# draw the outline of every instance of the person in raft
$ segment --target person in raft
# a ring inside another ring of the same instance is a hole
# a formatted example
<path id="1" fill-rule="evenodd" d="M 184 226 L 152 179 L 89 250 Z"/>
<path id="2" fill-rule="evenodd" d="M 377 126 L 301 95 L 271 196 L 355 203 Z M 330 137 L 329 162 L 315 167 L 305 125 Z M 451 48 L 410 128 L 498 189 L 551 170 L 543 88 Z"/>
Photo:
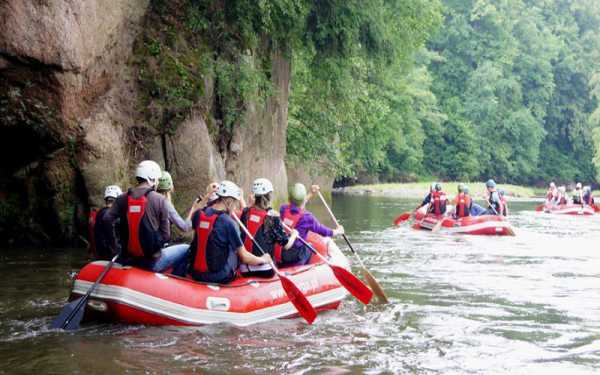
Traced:
<path id="1" fill-rule="evenodd" d="M 558 188 L 558 192 L 554 202 L 555 205 L 565 205 L 569 203 L 569 198 L 567 195 L 565 186 L 561 186 Z"/>
<path id="2" fill-rule="evenodd" d="M 180 266 L 186 258 L 187 246 L 178 246 L 164 247 L 170 240 L 170 228 L 167 202 L 164 196 L 155 191 L 158 181 L 162 174 L 160 166 L 154 161 L 144 160 L 136 168 L 135 175 L 138 185 L 119 196 L 103 218 L 103 222 L 111 228 L 109 237 L 112 253 L 120 252 L 118 263 L 134 266 L 154 272 L 163 272 L 170 268 Z M 120 245 L 117 241 L 115 233 L 115 223 L 119 220 Z"/>
<path id="3" fill-rule="evenodd" d="M 446 194 L 442 191 L 442 187 L 440 183 L 432 183 L 430 187 L 430 191 L 421 204 L 416 208 L 417 210 L 424 206 L 429 204 L 428 213 L 432 213 L 438 216 L 446 214 L 447 204 L 447 198 Z"/>
<path id="4" fill-rule="evenodd" d="M 498 192 L 496 189 L 496 184 L 493 179 L 489 179 L 486 183 L 486 202 L 488 206 L 486 214 L 491 215 L 502 215 L 503 209 L 502 205 L 502 201 Z"/>
<path id="5" fill-rule="evenodd" d="M 592 191 L 590 186 L 585 186 L 583 189 L 583 200 L 584 204 L 590 206 L 594 206 L 595 204 L 594 199 L 592 195 Z"/>
<path id="6" fill-rule="evenodd" d="M 579 181 L 578 183 L 577 181 L 575 190 L 573 191 L 572 200 L 574 204 L 583 205 L 583 192 L 582 185 Z"/>
<path id="7" fill-rule="evenodd" d="M 558 190 L 555 183 L 554 182 L 550 182 L 549 187 L 546 194 L 546 203 L 549 204 L 554 204 L 554 200 L 555 201 L 558 194 Z"/>
<path id="8" fill-rule="evenodd" d="M 109 241 L 111 227 L 104 226 L 104 217 L 118 196 L 122 194 L 122 191 L 120 187 L 116 185 L 110 185 L 105 188 L 104 197 L 104 207 L 97 211 L 93 210 L 90 212 L 89 223 L 90 252 L 95 260 L 110 260 L 115 254 L 112 253 Z"/>
<path id="9" fill-rule="evenodd" d="M 309 211 L 303 208 L 313 194 L 317 193 L 321 188 L 317 185 L 311 186 L 311 193 L 307 197 L 307 192 L 305 187 L 302 183 L 297 183 L 289 189 L 289 202 L 280 207 L 280 212 L 281 220 L 290 228 L 297 230 L 298 234 L 302 239 L 307 240 L 308 232 L 313 232 L 324 237 L 332 237 L 344 234 L 344 229 L 341 225 L 334 229 L 331 229 L 326 226 L 321 224 Z M 290 250 L 282 252 L 282 265 L 290 266 L 293 265 L 302 265 L 309 262 L 312 254 L 310 250 L 304 245 L 300 239 L 297 239 Z"/>
<path id="10" fill-rule="evenodd" d="M 472 208 L 472 202 L 471 198 L 468 193 L 468 188 L 462 183 L 458 185 L 458 194 L 453 202 L 455 206 L 454 215 L 456 218 L 460 218 L 469 216 Z"/>
<path id="11" fill-rule="evenodd" d="M 191 219 L 192 213 L 201 208 L 207 203 L 199 199 L 195 200 L 191 207 L 185 220 L 177 212 L 172 203 L 172 195 L 174 191 L 174 186 L 172 178 L 169 172 L 163 171 L 158 183 L 157 192 L 163 195 L 166 200 L 169 221 L 171 225 L 175 225 L 181 232 L 189 232 L 192 228 Z"/>
<path id="12" fill-rule="evenodd" d="M 436 183 L 432 183 L 430 186 L 429 192 L 428 193 L 419 206 L 417 206 L 415 210 L 418 210 L 423 207 L 430 204 L 432 196 L 432 195 L 435 190 Z"/>
<path id="13" fill-rule="evenodd" d="M 506 217 L 507 215 L 508 217 L 508 203 L 505 190 L 501 189 L 499 189 L 498 192 L 501 202 L 502 210 L 501 214 Z"/>
<path id="14" fill-rule="evenodd" d="M 260 178 L 254 181 L 252 187 L 253 202 L 252 206 L 243 209 L 241 216 L 241 221 L 245 225 L 261 247 L 265 251 L 275 260 L 278 265 L 285 266 L 298 263 L 304 261 L 306 255 L 304 247 L 293 247 L 298 235 L 298 231 L 294 230 L 288 236 L 283 226 L 279 214 L 271 209 L 271 198 L 273 191 L 273 185 L 268 179 Z M 257 256 L 263 255 L 246 234 L 242 232 L 241 237 L 244 247 Z M 243 274 L 253 271 L 252 267 L 248 267 L 248 271 L 243 265 L 240 268 Z M 256 274 L 260 276 L 272 276 L 272 269 L 270 274 Z"/>
<path id="15" fill-rule="evenodd" d="M 194 232 L 194 238 L 190 245 L 189 258 L 187 264 L 187 270 L 194 280 L 211 283 L 226 284 L 234 280 L 240 263 L 252 266 L 257 266 L 270 263 L 270 257 L 267 253 L 259 257 L 246 250 L 240 236 L 239 228 L 230 215 L 236 210 L 241 198 L 241 189 L 231 181 L 222 181 L 216 192 L 218 197 L 210 207 L 195 212 L 192 217 L 192 225 Z"/>

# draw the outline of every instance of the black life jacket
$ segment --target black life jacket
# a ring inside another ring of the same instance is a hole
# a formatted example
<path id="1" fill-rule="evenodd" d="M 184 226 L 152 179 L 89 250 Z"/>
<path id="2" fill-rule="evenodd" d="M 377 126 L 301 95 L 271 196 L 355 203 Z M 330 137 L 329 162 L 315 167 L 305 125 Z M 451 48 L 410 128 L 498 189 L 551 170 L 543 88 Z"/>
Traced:
<path id="1" fill-rule="evenodd" d="M 456 213 L 459 218 L 461 217 L 465 217 L 470 216 L 471 200 L 469 196 L 464 193 L 460 193 L 457 197 Z"/>
<path id="2" fill-rule="evenodd" d="M 593 200 L 591 192 L 586 192 L 583 196 L 584 202 L 586 205 L 590 205 L 590 206 L 594 204 L 594 200 Z"/>
<path id="3" fill-rule="evenodd" d="M 495 215 L 503 215 L 504 210 L 503 207 L 502 199 L 499 194 L 499 193 L 495 191 L 490 193 L 488 205 L 489 205 L 488 209 L 492 210 Z M 492 200 L 493 194 L 494 192 L 498 198 L 498 200 L 494 201 Z"/>
<path id="4" fill-rule="evenodd" d="M 200 277 L 200 274 L 220 272 L 227 273 L 234 273 L 237 267 L 237 253 L 232 249 L 228 243 L 217 244 L 217 233 L 213 231 L 214 227 L 218 220 L 227 220 L 227 215 L 223 212 L 215 211 L 210 215 L 200 209 L 194 215 L 193 223 L 194 227 L 194 239 L 190 245 L 191 253 L 190 272 L 194 278 Z"/>
<path id="5" fill-rule="evenodd" d="M 132 197 L 132 189 L 129 189 L 127 195 L 127 201 L 125 214 L 121 218 L 120 228 L 122 245 L 126 256 L 136 258 L 144 257 L 151 258 L 161 250 L 167 239 L 162 238 L 160 231 L 153 228 L 149 219 L 146 213 L 146 207 L 148 202 L 147 197 L 153 190 L 150 187 L 143 195 L 138 198 Z"/>
<path id="6" fill-rule="evenodd" d="M 575 193 L 572 198 L 574 204 L 582 204 L 582 201 L 579 192 L 575 191 Z"/>
<path id="7" fill-rule="evenodd" d="M 94 254 L 96 259 L 106 260 L 110 260 L 112 256 L 110 241 L 103 224 L 103 219 L 109 210 L 108 206 L 98 210 L 95 216 L 93 232 L 94 244 L 95 253 Z"/>

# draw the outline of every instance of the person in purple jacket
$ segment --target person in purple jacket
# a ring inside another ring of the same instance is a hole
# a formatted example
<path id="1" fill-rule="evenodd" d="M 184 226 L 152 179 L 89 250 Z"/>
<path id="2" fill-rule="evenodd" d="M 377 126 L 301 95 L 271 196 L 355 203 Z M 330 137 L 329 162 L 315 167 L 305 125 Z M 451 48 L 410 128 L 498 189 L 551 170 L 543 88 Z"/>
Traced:
<path id="1" fill-rule="evenodd" d="M 292 228 L 297 230 L 299 235 L 302 239 L 306 240 L 309 232 L 313 232 L 324 237 L 331 237 L 344 234 L 344 229 L 341 225 L 332 230 L 319 222 L 312 213 L 304 209 L 305 204 L 309 200 L 311 196 L 319 190 L 319 186 L 314 184 L 311 188 L 311 193 L 307 197 L 307 192 L 305 187 L 302 183 L 297 183 L 289 189 L 289 203 L 285 204 L 280 207 L 280 213 L 283 223 Z M 288 251 L 282 252 L 288 257 L 282 255 L 282 260 L 281 265 L 300 265 L 308 263 L 311 257 L 311 251 L 298 238 Z"/>

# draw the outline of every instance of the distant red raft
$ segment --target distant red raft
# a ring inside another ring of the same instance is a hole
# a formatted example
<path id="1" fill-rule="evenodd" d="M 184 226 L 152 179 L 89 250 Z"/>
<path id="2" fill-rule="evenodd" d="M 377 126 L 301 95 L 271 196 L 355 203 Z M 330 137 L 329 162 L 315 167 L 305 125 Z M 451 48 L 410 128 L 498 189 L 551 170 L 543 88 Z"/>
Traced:
<path id="1" fill-rule="evenodd" d="M 567 204 L 565 205 L 557 205 L 559 206 L 546 205 L 544 208 L 544 212 L 555 214 L 568 215 L 583 215 L 585 216 L 590 215 L 594 215 L 596 211 L 594 207 L 590 206 L 584 206 L 573 204 Z"/>
<path id="2" fill-rule="evenodd" d="M 246 326 L 279 318 L 296 317 L 297 312 L 284 291 L 279 280 L 275 277 L 270 279 L 260 278 L 239 278 L 227 285 L 208 284 L 170 275 L 151 272 L 131 267 L 125 267 L 115 264 L 103 280 L 91 295 L 86 311 L 85 319 L 110 321 L 132 324 L 193 326 L 220 323 L 226 323 L 238 326 Z M 282 269 L 307 297 L 317 311 L 336 309 L 347 293 L 334 276 L 329 266 L 315 261 L 307 265 Z M 107 261 L 95 261 L 82 268 L 75 281 L 71 297 L 73 299 L 85 294 L 102 271 L 106 265 Z M 348 268 L 348 261 L 332 240 L 310 233 L 309 240 L 320 253 L 328 255 L 332 262 Z"/>
<path id="3" fill-rule="evenodd" d="M 431 230 L 441 219 L 443 221 L 440 229 L 447 233 L 455 233 L 475 235 L 515 235 L 509 222 L 502 216 L 490 215 L 472 216 L 456 219 L 449 217 L 443 217 L 432 214 L 425 214 L 420 210 L 415 212 L 415 221 L 412 227 L 416 229 Z"/>

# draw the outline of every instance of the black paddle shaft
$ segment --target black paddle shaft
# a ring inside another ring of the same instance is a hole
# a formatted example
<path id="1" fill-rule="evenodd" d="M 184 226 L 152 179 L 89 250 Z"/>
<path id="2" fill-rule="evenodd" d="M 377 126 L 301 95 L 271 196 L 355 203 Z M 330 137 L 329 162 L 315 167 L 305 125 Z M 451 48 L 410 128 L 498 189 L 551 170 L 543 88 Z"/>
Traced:
<path id="1" fill-rule="evenodd" d="M 350 242 L 345 233 L 342 236 L 347 244 L 351 250 L 353 254 L 356 254 L 356 252 Z"/>

